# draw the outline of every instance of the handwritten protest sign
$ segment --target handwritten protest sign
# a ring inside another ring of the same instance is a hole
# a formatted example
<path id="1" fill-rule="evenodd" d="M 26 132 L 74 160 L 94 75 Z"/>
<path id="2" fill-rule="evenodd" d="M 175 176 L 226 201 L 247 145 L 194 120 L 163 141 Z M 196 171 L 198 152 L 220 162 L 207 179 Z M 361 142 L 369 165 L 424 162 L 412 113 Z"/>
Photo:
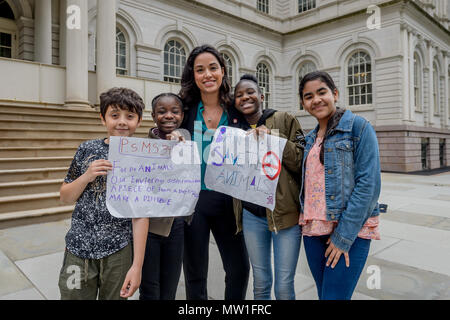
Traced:
<path id="1" fill-rule="evenodd" d="M 113 216 L 121 218 L 146 217 L 172 217 L 189 215 L 193 213 L 201 189 L 200 164 L 196 143 L 192 141 L 181 142 L 127 137 L 115 137 L 111 136 L 110 141 L 108 160 L 113 164 L 113 170 L 107 175 L 107 197 L 106 202 L 108 210 Z M 183 161 L 182 154 L 189 155 L 187 161 Z M 194 156 L 194 161 L 189 157 Z"/>
<path id="2" fill-rule="evenodd" d="M 276 189 L 281 169 L 282 156 L 287 140 L 273 135 L 265 135 L 256 139 L 254 135 L 247 135 L 246 132 L 240 129 L 229 127 L 219 127 L 216 131 L 212 142 L 210 146 L 210 151 L 205 176 L 205 185 L 210 189 L 230 195 L 236 198 L 260 205 L 273 210 L 275 206 L 275 201 Z"/>

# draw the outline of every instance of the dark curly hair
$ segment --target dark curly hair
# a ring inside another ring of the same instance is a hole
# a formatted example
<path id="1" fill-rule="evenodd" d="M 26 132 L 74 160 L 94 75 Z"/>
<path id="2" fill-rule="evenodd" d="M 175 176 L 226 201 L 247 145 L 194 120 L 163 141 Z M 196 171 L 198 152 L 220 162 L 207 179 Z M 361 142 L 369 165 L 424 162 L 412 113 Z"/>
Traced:
<path id="1" fill-rule="evenodd" d="M 231 105 L 232 99 L 230 94 L 231 88 L 230 82 L 228 77 L 226 65 L 224 60 L 218 51 L 213 47 L 209 45 L 202 45 L 193 49 L 188 58 L 184 68 L 181 80 L 181 89 L 179 94 L 184 104 L 185 108 L 189 109 L 196 106 L 196 105 L 201 99 L 200 91 L 195 82 L 194 73 L 194 63 L 197 56 L 203 53 L 209 53 L 215 56 L 224 71 L 224 75 L 219 90 L 219 100 L 222 107 L 227 108 Z"/>
<path id="2" fill-rule="evenodd" d="M 121 109 L 136 113 L 138 115 L 138 119 L 141 120 L 142 118 L 144 108 L 145 110 L 145 105 L 141 97 L 134 91 L 130 89 L 126 88 L 122 88 L 114 87 L 105 92 L 100 95 L 100 112 L 103 119 L 105 119 L 105 117 L 108 107 L 113 106 L 117 107 Z"/>
<path id="3" fill-rule="evenodd" d="M 235 88 L 235 92 L 236 94 L 236 90 L 241 82 L 246 81 L 250 81 L 255 83 L 258 90 L 258 93 L 262 94 L 261 90 L 260 86 L 259 86 L 257 78 L 254 75 L 250 74 L 245 74 L 243 75 L 242 75 L 239 81 L 236 85 Z"/>

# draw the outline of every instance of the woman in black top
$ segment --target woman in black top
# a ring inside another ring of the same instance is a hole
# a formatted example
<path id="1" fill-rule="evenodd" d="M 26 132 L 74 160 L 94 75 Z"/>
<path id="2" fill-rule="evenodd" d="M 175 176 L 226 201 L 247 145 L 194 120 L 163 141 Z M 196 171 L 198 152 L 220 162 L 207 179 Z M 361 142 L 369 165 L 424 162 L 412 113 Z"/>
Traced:
<path id="1" fill-rule="evenodd" d="M 186 129 L 192 134 L 192 139 L 198 143 L 201 161 L 202 187 L 192 222 L 185 227 L 185 243 L 183 267 L 186 286 L 186 298 L 190 300 L 208 300 L 207 287 L 207 282 L 209 243 L 209 236 L 211 231 L 219 249 L 225 272 L 225 300 L 245 299 L 249 273 L 249 262 L 242 233 L 236 234 L 236 225 L 233 212 L 233 202 L 230 196 L 207 189 L 204 183 L 204 177 L 209 149 L 215 130 L 222 125 L 226 126 L 240 123 L 240 116 L 231 106 L 230 86 L 224 61 L 216 49 L 208 45 L 203 45 L 193 49 L 188 58 L 182 75 L 180 95 L 186 108 L 184 121 L 181 127 Z"/>

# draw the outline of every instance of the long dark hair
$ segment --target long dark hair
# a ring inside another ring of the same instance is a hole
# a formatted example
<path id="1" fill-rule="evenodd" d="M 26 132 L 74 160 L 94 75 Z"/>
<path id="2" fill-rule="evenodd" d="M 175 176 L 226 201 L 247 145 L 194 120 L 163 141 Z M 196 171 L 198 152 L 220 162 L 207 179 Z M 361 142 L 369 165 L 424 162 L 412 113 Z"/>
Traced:
<path id="1" fill-rule="evenodd" d="M 226 65 L 224 60 L 218 51 L 213 47 L 209 45 L 202 45 L 193 49 L 188 58 L 183 71 L 181 81 L 181 88 L 179 95 L 183 101 L 185 107 L 189 109 L 195 106 L 201 99 L 200 91 L 195 82 L 194 73 L 194 63 L 197 56 L 206 52 L 215 56 L 224 71 L 224 75 L 222 81 L 219 91 L 219 102 L 223 108 L 228 108 L 232 102 L 231 94 L 230 96 L 231 86 L 228 77 Z"/>
<path id="2" fill-rule="evenodd" d="M 334 93 L 337 88 L 333 80 L 329 74 L 323 71 L 314 71 L 305 75 L 300 82 L 299 87 L 299 92 L 301 100 L 303 100 L 303 90 L 307 82 L 317 80 L 324 82 L 330 90 Z M 327 137 L 333 134 L 335 129 L 346 110 L 336 107 L 336 112 L 332 115 L 328 121 L 326 130 L 324 138 L 321 145 L 320 154 L 320 160 L 323 165 L 324 163 L 324 149 L 325 141 Z"/>

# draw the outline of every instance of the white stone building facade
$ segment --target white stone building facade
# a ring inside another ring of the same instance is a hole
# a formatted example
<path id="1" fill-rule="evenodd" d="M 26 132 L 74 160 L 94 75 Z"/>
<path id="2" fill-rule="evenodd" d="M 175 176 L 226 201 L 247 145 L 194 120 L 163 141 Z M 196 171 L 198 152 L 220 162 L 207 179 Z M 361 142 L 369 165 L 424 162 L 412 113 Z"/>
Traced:
<path id="1" fill-rule="evenodd" d="M 0 103 L 90 106 L 97 104 L 99 93 L 112 86 L 126 86 L 135 89 L 144 99 L 148 107 L 153 96 L 164 91 L 178 92 L 182 67 L 190 51 L 196 46 L 207 43 L 216 47 L 226 58 L 234 85 L 243 73 L 255 73 L 264 88 L 268 107 L 295 114 L 305 130 L 313 128 L 316 121 L 301 109 L 297 90 L 300 76 L 316 68 L 332 74 L 340 92 L 339 104 L 367 118 L 375 128 L 379 139 L 382 170 L 410 172 L 450 166 L 450 105 L 449 101 L 450 53 L 450 1 L 443 0 L 140 0 L 4 0 L 0 2 Z"/>

